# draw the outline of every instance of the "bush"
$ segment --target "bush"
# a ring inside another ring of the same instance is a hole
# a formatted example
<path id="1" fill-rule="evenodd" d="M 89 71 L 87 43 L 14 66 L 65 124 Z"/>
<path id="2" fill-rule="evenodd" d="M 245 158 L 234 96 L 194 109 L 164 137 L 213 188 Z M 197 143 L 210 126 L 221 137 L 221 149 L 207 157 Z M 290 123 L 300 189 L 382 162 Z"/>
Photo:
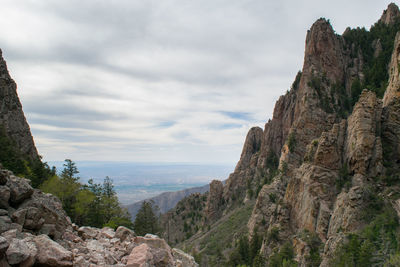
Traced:
<path id="1" fill-rule="evenodd" d="M 348 166 L 345 162 L 345 164 L 343 164 L 339 171 L 339 175 L 336 180 L 335 183 L 336 188 L 339 193 L 341 191 L 343 187 L 347 190 L 350 188 L 351 184 L 351 177 L 349 174 L 348 170 Z"/>
<path id="2" fill-rule="evenodd" d="M 295 261 L 294 260 L 294 253 L 292 244 L 288 242 L 287 242 L 280 248 L 279 252 L 277 252 L 273 254 L 269 257 L 269 267 L 281 267 L 285 266 L 286 267 L 297 266 L 297 262 Z"/>
<path id="3" fill-rule="evenodd" d="M 296 145 L 296 140 L 294 131 L 293 133 L 292 131 L 289 135 L 287 144 L 288 144 L 289 151 L 292 153 L 293 153 Z"/>
<path id="4" fill-rule="evenodd" d="M 331 265 L 340 267 L 373 266 L 382 266 L 391 254 L 393 254 L 398 251 L 399 247 L 397 239 L 398 223 L 396 213 L 391 207 L 388 206 L 383 208 L 383 212 L 376 216 L 361 232 L 357 233 L 349 234 L 346 242 L 339 247 L 335 252 L 335 256 L 331 261 Z"/>

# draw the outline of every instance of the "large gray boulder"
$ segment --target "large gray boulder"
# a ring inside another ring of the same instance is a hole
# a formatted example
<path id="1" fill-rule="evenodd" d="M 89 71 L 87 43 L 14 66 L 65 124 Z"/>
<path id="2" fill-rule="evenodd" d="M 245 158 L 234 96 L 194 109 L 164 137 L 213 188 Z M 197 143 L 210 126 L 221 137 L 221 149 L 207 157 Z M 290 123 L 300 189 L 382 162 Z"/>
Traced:
<path id="1" fill-rule="evenodd" d="M 31 196 L 33 192 L 33 188 L 31 187 L 30 182 L 28 179 L 17 177 L 13 175 L 11 175 L 8 179 L 6 184 L 9 189 L 10 189 L 10 200 L 11 204 L 16 205 L 17 205 L 23 202 L 23 201 Z"/>
<path id="2" fill-rule="evenodd" d="M 1 259 L 1 255 L 8 249 L 9 245 L 9 243 L 6 238 L 5 238 L 1 236 L 0 237 L 0 257 Z"/>
<path id="3" fill-rule="evenodd" d="M 116 231 L 115 234 L 115 238 L 119 238 L 121 241 L 121 242 L 128 238 L 129 239 L 135 237 L 137 237 L 136 236 L 135 232 L 126 227 L 122 226 L 119 226 Z"/>
<path id="4" fill-rule="evenodd" d="M 7 216 L 0 216 L 0 234 L 2 234 L 2 233 L 7 231 L 11 229 L 11 223 L 12 223 L 11 219 Z"/>
<path id="5" fill-rule="evenodd" d="M 59 244 L 52 240 L 46 235 L 39 235 L 33 239 L 35 243 L 38 250 L 37 259 L 37 263 L 41 265 L 48 266 L 55 266 L 66 267 L 73 266 L 72 260 L 73 260 L 72 252 L 67 250 Z"/>
<path id="6" fill-rule="evenodd" d="M 14 265 L 19 264 L 27 260 L 30 255 L 30 249 L 26 242 L 23 240 L 18 239 L 14 238 L 11 242 L 6 252 L 7 260 L 9 264 Z"/>
<path id="7" fill-rule="evenodd" d="M 3 185 L 1 186 L 0 187 L 0 208 L 5 209 L 7 209 L 9 206 L 10 193 L 10 189 L 7 186 Z"/>
<path id="8" fill-rule="evenodd" d="M 36 233 L 41 233 L 39 232 L 48 233 L 54 239 L 60 239 L 65 231 L 68 229 L 72 229 L 71 222 L 70 218 L 66 214 L 62 207 L 60 200 L 56 197 L 50 194 L 43 193 L 39 190 L 35 189 L 33 193 L 30 198 L 24 201 L 18 208 L 18 212 L 25 209 L 26 211 L 25 217 L 22 224 L 27 230 L 32 230 Z M 48 230 L 51 224 L 51 231 Z"/>

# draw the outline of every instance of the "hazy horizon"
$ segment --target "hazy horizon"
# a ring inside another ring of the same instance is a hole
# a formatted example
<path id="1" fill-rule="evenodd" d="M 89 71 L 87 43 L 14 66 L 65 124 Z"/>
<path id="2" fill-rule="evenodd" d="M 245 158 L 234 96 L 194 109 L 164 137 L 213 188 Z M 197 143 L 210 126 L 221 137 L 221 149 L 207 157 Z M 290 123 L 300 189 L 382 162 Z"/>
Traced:
<path id="1" fill-rule="evenodd" d="M 144 199 L 155 196 L 164 192 L 178 191 L 188 188 L 202 186 L 208 184 L 212 179 L 225 180 L 234 169 L 234 165 L 230 164 L 213 164 L 176 162 L 172 163 L 140 162 L 95 161 L 74 161 L 78 169 L 81 182 L 86 182 L 91 178 L 97 183 L 102 183 L 105 177 L 108 176 L 113 180 L 115 189 L 119 199 L 122 204 L 131 204 Z M 49 166 L 56 166 L 59 174 L 62 170 L 64 161 L 52 161 L 48 162 Z"/>

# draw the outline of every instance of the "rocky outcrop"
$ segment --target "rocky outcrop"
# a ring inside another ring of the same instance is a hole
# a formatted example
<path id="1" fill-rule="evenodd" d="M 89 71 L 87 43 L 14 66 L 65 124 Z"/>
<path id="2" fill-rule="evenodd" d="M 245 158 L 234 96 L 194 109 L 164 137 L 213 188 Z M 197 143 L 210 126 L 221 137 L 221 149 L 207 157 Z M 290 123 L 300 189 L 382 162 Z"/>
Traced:
<path id="1" fill-rule="evenodd" d="M 116 231 L 110 228 L 99 229 L 91 227 L 78 227 L 72 223 L 63 210 L 61 203 L 57 198 L 49 194 L 45 194 L 38 190 L 31 187 L 28 180 L 15 176 L 9 171 L 0 168 L 1 184 L 2 190 L 7 193 L 1 195 L 0 224 L 0 266 L 16 265 L 25 267 L 36 266 L 76 266 L 80 267 L 97 266 L 163 266 L 167 267 L 182 266 L 198 266 L 192 257 L 181 251 L 173 251 L 165 241 L 157 236 L 149 235 L 142 237 L 137 237 L 133 231 L 123 226 L 118 227 Z"/>
<path id="2" fill-rule="evenodd" d="M 228 201 L 233 198 L 237 198 L 244 194 L 243 189 L 246 188 L 246 184 L 250 177 L 254 176 L 254 169 L 256 166 L 259 153 L 261 146 L 263 131 L 260 127 L 254 127 L 249 130 L 242 151 L 240 159 L 236 166 L 235 170 L 226 181 L 225 185 L 222 190 L 224 199 Z"/>
<path id="3" fill-rule="evenodd" d="M 322 261 L 321 266 L 329 266 L 329 259 L 333 256 L 335 251 L 346 239 L 346 234 L 359 231 L 366 223 L 363 217 L 368 204 L 368 198 L 374 191 L 382 191 L 382 185 L 373 181 L 387 174 L 387 167 L 392 173 L 399 168 L 400 144 L 400 101 L 399 84 L 400 45 L 399 34 L 396 38 L 391 62 L 389 68 L 389 84 L 382 102 L 373 92 L 363 90 L 349 117 L 345 120 L 335 117 L 320 105 L 324 103 L 323 99 L 330 87 L 331 95 L 325 104 L 333 103 L 340 106 L 342 100 L 339 94 L 335 96 L 333 81 L 340 82 L 344 87 L 341 91 L 349 93 L 349 87 L 354 79 L 363 79 L 362 66 L 364 60 L 359 52 L 357 58 L 348 57 L 351 50 L 352 57 L 357 54 L 353 47 L 349 49 L 344 40 L 335 34 L 323 19 L 316 22 L 307 34 L 306 49 L 303 70 L 297 88 L 279 99 L 275 107 L 273 120 L 267 123 L 263 134 L 276 137 L 275 141 L 281 142 L 283 134 L 277 135 L 286 124 L 286 134 L 294 133 L 297 147 L 289 149 L 289 142 L 282 144 L 280 160 L 281 170 L 283 163 L 290 168 L 274 178 L 271 184 L 264 185 L 259 194 L 248 225 L 250 235 L 255 231 L 265 233 L 261 253 L 266 257 L 270 256 L 274 247 L 284 240 L 291 240 L 297 255 L 296 260 L 303 266 L 307 266 L 311 248 L 301 237 L 305 232 L 315 234 L 325 247 L 321 252 Z M 386 24 L 391 24 L 400 16 L 397 6 L 391 4 L 380 20 Z M 263 142 L 260 150 L 259 167 L 268 150 L 276 150 L 276 144 L 267 138 Z M 379 39 L 374 41 L 375 58 L 382 54 L 382 46 Z M 274 229 L 277 234 L 276 239 L 281 241 L 272 242 L 268 237 Z M 286 117 L 293 121 L 290 126 L 280 119 Z M 398 210 L 398 202 L 392 201 L 393 209 Z M 298 97 L 303 99 L 302 103 L 296 104 Z M 275 114 L 280 114 L 279 121 Z M 301 113 L 306 110 L 309 114 Z M 382 196 L 385 200 L 390 197 Z"/>
<path id="4" fill-rule="evenodd" d="M 215 220 L 222 214 L 222 210 L 221 207 L 223 203 L 222 204 L 223 197 L 222 199 L 223 193 L 223 184 L 222 182 L 217 180 L 213 180 L 210 184 L 210 188 L 206 204 L 205 211 L 205 223 L 209 223 Z"/>
<path id="5" fill-rule="evenodd" d="M 398 18 L 400 17 L 400 13 L 399 9 L 397 5 L 393 3 L 390 3 L 388 7 L 383 13 L 379 21 L 387 25 L 395 23 Z"/>
<path id="6" fill-rule="evenodd" d="M 25 118 L 20 101 L 17 94 L 17 88 L 16 84 L 9 74 L 6 63 L 2 56 L 2 52 L 0 49 L 0 131 L 4 130 L 6 135 L 12 139 L 16 144 L 17 148 L 21 151 L 23 155 L 27 155 L 31 159 L 39 159 L 38 155 L 29 126 Z"/>
<path id="7" fill-rule="evenodd" d="M 0 174 L 8 180 L 5 185 L 1 186 L 0 192 L 6 192 L 0 196 L 1 200 L 0 225 L 0 234 L 10 230 L 17 230 L 18 235 L 22 232 L 28 232 L 37 234 L 41 233 L 45 233 L 55 239 L 59 239 L 67 229 L 71 227 L 71 223 L 65 212 L 63 211 L 61 202 L 55 197 L 49 194 L 43 194 L 40 190 L 34 189 L 30 186 L 30 181 L 26 179 L 15 176 L 9 171 L 0 168 Z"/>

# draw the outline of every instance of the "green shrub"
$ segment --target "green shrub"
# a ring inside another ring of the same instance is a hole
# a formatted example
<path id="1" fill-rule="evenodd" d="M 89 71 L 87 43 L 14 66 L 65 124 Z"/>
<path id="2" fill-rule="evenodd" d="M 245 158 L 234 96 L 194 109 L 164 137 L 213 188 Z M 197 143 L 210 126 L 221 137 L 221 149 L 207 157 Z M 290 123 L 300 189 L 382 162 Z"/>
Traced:
<path id="1" fill-rule="evenodd" d="M 296 143 L 295 133 L 293 132 L 291 132 L 288 137 L 288 143 L 287 141 L 288 147 L 290 152 L 293 153 L 295 149 Z"/>
<path id="2" fill-rule="evenodd" d="M 350 188 L 351 184 L 351 175 L 350 177 L 348 170 L 348 166 L 346 162 L 345 164 L 343 164 L 339 171 L 339 174 L 335 182 L 335 185 L 338 192 L 340 192 L 341 191 L 343 187 L 347 190 Z"/>
<path id="3" fill-rule="evenodd" d="M 287 267 L 298 266 L 297 262 L 295 261 L 294 260 L 294 252 L 292 244 L 288 242 L 287 242 L 280 248 L 279 252 L 273 253 L 269 258 L 269 267 Z"/>

